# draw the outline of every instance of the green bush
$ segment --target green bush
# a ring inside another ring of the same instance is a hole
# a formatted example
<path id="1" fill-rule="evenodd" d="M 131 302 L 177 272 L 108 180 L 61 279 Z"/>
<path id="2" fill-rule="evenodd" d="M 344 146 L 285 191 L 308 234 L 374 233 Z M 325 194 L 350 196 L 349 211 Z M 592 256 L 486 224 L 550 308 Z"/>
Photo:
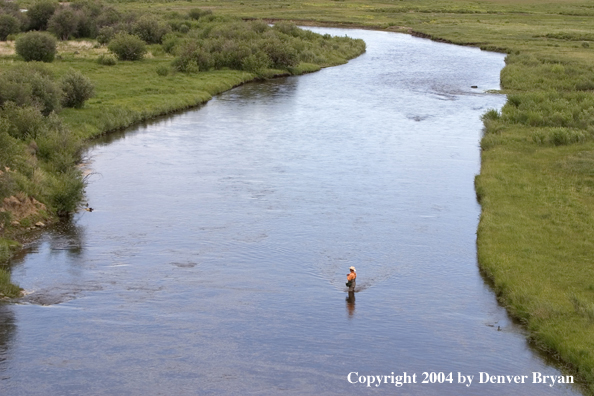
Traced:
<path id="1" fill-rule="evenodd" d="M 27 15 L 29 18 L 29 29 L 34 30 L 47 30 L 49 20 L 54 13 L 58 6 L 58 2 L 50 1 L 40 1 L 35 3 L 28 8 Z"/>
<path id="2" fill-rule="evenodd" d="M 71 34 L 75 37 L 79 37 L 96 38 L 98 33 L 98 29 L 95 18 L 87 13 L 87 10 L 83 8 L 75 12 L 75 15 L 78 22 L 75 31 Z M 73 4 L 79 4 L 75 3 Z"/>
<path id="3" fill-rule="evenodd" d="M 194 9 L 192 9 L 188 12 L 188 16 L 192 19 L 197 20 L 202 17 L 205 16 L 213 14 L 211 10 L 204 10 L 197 8 Z"/>
<path id="4" fill-rule="evenodd" d="M 169 68 L 166 66 L 160 66 L 156 69 L 156 73 L 160 76 L 167 76 L 169 73 Z"/>
<path id="5" fill-rule="evenodd" d="M 285 21 L 279 21 L 274 25 L 274 29 L 279 31 L 284 34 L 296 37 L 299 37 L 302 31 L 302 30 L 297 27 L 294 23 Z"/>
<path id="6" fill-rule="evenodd" d="M 96 23 L 99 28 L 107 26 L 114 26 L 119 23 L 122 19 L 122 15 L 118 11 L 111 7 L 106 7 L 102 10 L 101 14 L 96 17 Z"/>
<path id="7" fill-rule="evenodd" d="M 483 121 L 492 120 L 499 120 L 501 115 L 500 114 L 496 109 L 489 109 L 486 113 L 481 116 L 481 117 Z"/>
<path id="8" fill-rule="evenodd" d="M 271 68 L 291 70 L 301 62 L 313 63 L 318 66 L 323 66 L 340 60 L 345 61 L 364 52 L 366 46 L 362 40 L 353 40 L 347 37 L 339 37 L 325 36 L 302 30 L 290 23 L 279 23 L 274 29 L 262 21 L 242 21 L 228 17 L 222 19 L 210 15 L 193 24 L 195 28 L 189 32 L 184 40 L 166 36 L 163 49 L 168 52 L 175 52 L 178 56 L 172 64 L 176 70 L 186 72 L 190 71 L 228 68 L 259 73 L 265 69 Z"/>
<path id="9" fill-rule="evenodd" d="M 201 70 L 206 71 L 215 66 L 215 61 L 213 55 L 205 49 L 200 47 L 196 41 L 190 40 L 181 44 L 178 50 L 179 56 L 174 60 L 172 64 L 175 69 L 182 72 L 195 73 Z"/>
<path id="10" fill-rule="evenodd" d="M 242 64 L 242 69 L 246 71 L 257 73 L 269 67 L 270 67 L 270 58 L 263 52 L 258 52 L 243 59 Z"/>
<path id="11" fill-rule="evenodd" d="M 107 44 L 108 43 L 113 39 L 116 33 L 115 29 L 113 27 L 109 26 L 105 26 L 100 29 L 96 38 L 99 43 L 103 45 Z"/>
<path id="12" fill-rule="evenodd" d="M 67 216 L 76 210 L 79 203 L 82 200 L 85 183 L 79 172 L 73 169 L 64 173 L 58 173 L 51 179 L 47 189 L 49 193 L 48 200 L 50 204 L 59 216 Z"/>
<path id="13" fill-rule="evenodd" d="M 179 39 L 175 34 L 171 34 L 171 33 L 164 36 L 162 42 L 162 47 L 165 52 L 171 54 L 174 50 L 179 41 Z"/>
<path id="14" fill-rule="evenodd" d="M 71 69 L 61 78 L 60 84 L 63 93 L 61 102 L 63 107 L 77 108 L 81 108 L 88 99 L 94 96 L 94 86 L 89 78 L 85 76 L 77 70 Z"/>
<path id="15" fill-rule="evenodd" d="M 97 35 L 99 27 L 102 26 L 109 25 L 110 23 L 104 24 L 106 23 L 99 24 L 98 21 L 106 9 L 100 0 L 80 0 L 70 3 L 70 7 L 74 10 L 78 18 L 78 25 L 75 34 L 78 37 L 84 37 L 95 38 Z"/>
<path id="16" fill-rule="evenodd" d="M 47 115 L 60 109 L 60 99 L 62 94 L 58 85 L 54 82 L 50 71 L 43 64 L 33 63 L 12 68 L 0 75 L 0 105 L 4 105 L 8 101 L 14 102 L 17 106 L 30 106 L 38 108 L 42 114 Z"/>
<path id="17" fill-rule="evenodd" d="M 21 24 L 20 20 L 15 17 L 11 15 L 5 14 L 0 14 L 0 40 L 5 41 L 9 35 L 19 33 L 21 29 Z"/>
<path id="18" fill-rule="evenodd" d="M 39 136 L 44 134 L 46 130 L 45 118 L 39 110 L 38 108 L 27 106 L 19 106 L 11 102 L 7 102 L 3 107 L 0 117 L 5 120 L 4 126 L 7 133 L 14 138 L 25 141 L 31 139 L 35 139 Z"/>
<path id="19" fill-rule="evenodd" d="M 70 36 L 74 34 L 77 30 L 79 22 L 79 16 L 72 10 L 68 8 L 65 7 L 57 9 L 48 22 L 48 30 L 53 33 L 62 40 L 68 40 Z"/>
<path id="20" fill-rule="evenodd" d="M 5 296 L 13 298 L 19 297 L 21 294 L 21 290 L 22 290 L 19 286 L 15 285 L 10 282 L 10 273 L 6 270 L 0 267 L 0 296 Z"/>
<path id="21" fill-rule="evenodd" d="M 110 42 L 107 48 L 117 56 L 119 60 L 128 60 L 133 61 L 142 59 L 147 51 L 145 42 L 137 36 L 124 33 L 118 33 Z"/>
<path id="22" fill-rule="evenodd" d="M 16 40 L 15 47 L 16 53 L 26 61 L 32 61 L 53 62 L 56 52 L 56 39 L 50 34 L 43 32 L 28 32 Z"/>
<path id="23" fill-rule="evenodd" d="M 99 64 L 108 66 L 112 66 L 117 64 L 117 60 L 115 55 L 113 54 L 102 54 L 98 57 L 97 61 Z"/>
<path id="24" fill-rule="evenodd" d="M 279 39 L 273 38 L 275 39 L 269 39 L 264 43 L 263 48 L 264 52 L 268 55 L 272 63 L 274 68 L 284 68 L 288 67 L 295 66 L 299 61 L 297 52 L 289 44 L 284 42 Z"/>
<path id="25" fill-rule="evenodd" d="M 44 133 L 37 136 L 36 141 L 38 148 L 38 157 L 46 162 L 46 167 L 53 172 L 66 173 L 73 169 L 79 158 L 82 148 L 82 144 L 79 138 L 72 134 L 68 128 L 64 125 L 59 117 L 53 114 L 45 118 L 46 126 Z"/>
<path id="26" fill-rule="evenodd" d="M 27 16 L 27 13 L 21 12 L 21 7 L 15 0 L 15 2 L 3 0 L 4 1 L 0 1 L 0 15 L 8 15 L 14 17 L 18 22 L 20 29 L 25 30 L 29 25 L 29 20 Z"/>
<path id="27" fill-rule="evenodd" d="M 133 25 L 133 33 L 149 44 L 160 44 L 163 38 L 167 33 L 171 32 L 171 28 L 163 22 L 159 20 L 155 17 L 147 14 L 140 17 Z"/>
<path id="28" fill-rule="evenodd" d="M 14 168 L 17 163 L 20 162 L 20 158 L 24 152 L 20 149 L 18 140 L 10 135 L 8 132 L 11 126 L 9 121 L 2 117 L 0 117 L 0 166 L 3 170 L 7 167 Z M 0 179 L 0 199 L 10 195 L 13 193 L 14 183 L 9 172 L 3 172 Z"/>

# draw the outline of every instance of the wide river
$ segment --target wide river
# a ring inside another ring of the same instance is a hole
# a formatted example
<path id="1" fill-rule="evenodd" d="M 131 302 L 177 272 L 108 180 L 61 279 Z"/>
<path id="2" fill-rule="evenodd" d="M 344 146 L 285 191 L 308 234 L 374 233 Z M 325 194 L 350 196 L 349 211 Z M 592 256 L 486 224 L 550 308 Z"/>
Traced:
<path id="1" fill-rule="evenodd" d="M 365 39 L 368 52 L 349 63 L 304 76 L 248 84 L 219 95 L 204 106 L 109 137 L 89 150 L 90 182 L 87 189 L 88 204 L 96 211 L 78 213 L 69 224 L 50 229 L 13 262 L 13 279 L 30 293 L 20 304 L 0 305 L 0 395 L 333 395 L 356 394 L 439 395 L 575 395 L 580 391 L 568 385 L 533 384 L 533 375 L 567 375 L 528 345 L 523 330 L 511 321 L 480 274 L 476 256 L 476 233 L 480 210 L 472 184 L 480 166 L 481 113 L 502 106 L 506 97 L 484 92 L 498 87 L 504 55 L 434 42 L 401 34 L 359 30 L 313 29 Z M 405 371 L 411 382 L 396 388 L 390 378 L 378 388 L 366 386 L 366 375 L 401 375 Z M 349 266 L 357 267 L 357 294 L 348 300 L 345 285 Z M 487 375 L 526 376 L 525 383 L 484 383 Z"/>

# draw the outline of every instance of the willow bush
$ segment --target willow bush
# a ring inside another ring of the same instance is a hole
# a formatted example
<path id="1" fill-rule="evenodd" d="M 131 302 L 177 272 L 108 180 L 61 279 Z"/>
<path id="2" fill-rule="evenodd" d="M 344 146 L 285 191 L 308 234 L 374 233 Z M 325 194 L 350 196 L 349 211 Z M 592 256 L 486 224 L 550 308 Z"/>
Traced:
<path id="1" fill-rule="evenodd" d="M 16 40 L 15 47 L 16 53 L 26 61 L 34 61 L 51 62 L 54 60 L 57 45 L 55 37 L 48 33 L 44 32 L 37 32 L 33 31 L 27 33 Z"/>
<path id="2" fill-rule="evenodd" d="M 215 15 L 206 15 L 201 17 L 185 37 L 171 36 L 166 37 L 163 46 L 165 52 L 178 54 L 172 65 L 179 71 L 185 72 L 198 70 L 205 71 L 212 69 L 219 70 L 225 68 L 257 72 L 270 68 L 288 70 L 302 62 L 324 66 L 328 65 L 330 59 L 335 63 L 343 63 L 365 51 L 365 43 L 361 40 L 354 40 L 347 37 L 333 37 L 329 35 L 322 35 L 301 29 L 289 22 L 281 22 L 272 27 L 262 21 L 243 21 L 227 17 L 223 19 Z"/>

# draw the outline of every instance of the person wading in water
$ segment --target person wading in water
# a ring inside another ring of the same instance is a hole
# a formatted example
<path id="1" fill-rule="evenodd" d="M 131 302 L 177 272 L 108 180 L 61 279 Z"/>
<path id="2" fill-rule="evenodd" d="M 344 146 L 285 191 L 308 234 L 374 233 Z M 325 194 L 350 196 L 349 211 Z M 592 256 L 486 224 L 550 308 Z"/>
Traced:
<path id="1" fill-rule="evenodd" d="M 350 271 L 350 272 L 347 276 L 347 281 L 346 285 L 350 288 L 348 290 L 350 295 L 350 293 L 354 293 L 356 284 L 356 276 L 357 278 L 356 270 L 354 266 L 349 267 Z"/>
<path id="2" fill-rule="evenodd" d="M 348 286 L 348 296 L 346 300 L 347 302 L 347 306 L 348 312 L 350 317 L 353 316 L 355 307 L 355 298 L 356 274 L 356 270 L 354 266 L 350 266 L 350 272 L 347 276 L 347 281 L 346 285 Z"/>

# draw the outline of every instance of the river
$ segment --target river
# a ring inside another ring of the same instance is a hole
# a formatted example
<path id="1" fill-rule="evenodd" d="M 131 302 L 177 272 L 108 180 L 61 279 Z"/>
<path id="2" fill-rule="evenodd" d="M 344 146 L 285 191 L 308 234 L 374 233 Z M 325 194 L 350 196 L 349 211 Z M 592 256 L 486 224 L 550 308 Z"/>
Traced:
<path id="1" fill-rule="evenodd" d="M 81 211 L 69 223 L 50 229 L 13 261 L 13 279 L 30 293 L 20 304 L 0 306 L 0 394 L 13 395 L 330 395 L 355 394 L 446 395 L 576 395 L 580 391 L 568 385 L 533 384 L 533 371 L 542 375 L 567 375 L 528 345 L 524 331 L 510 320 L 479 272 L 476 257 L 476 233 L 480 210 L 472 182 L 480 167 L 481 113 L 503 105 L 506 97 L 485 92 L 498 87 L 505 56 L 388 32 L 315 28 L 319 31 L 365 39 L 368 52 L 347 64 L 308 75 L 247 84 L 218 96 L 202 107 L 109 136 L 88 151 L 90 175 L 87 196 L 93 212 Z M 397 387 L 391 381 L 367 388 L 367 375 L 400 375 L 406 372 L 410 383 Z M 481 383 L 481 374 L 526 376 L 525 383 Z M 349 266 L 357 267 L 357 294 L 348 300 L 345 285 Z"/>

